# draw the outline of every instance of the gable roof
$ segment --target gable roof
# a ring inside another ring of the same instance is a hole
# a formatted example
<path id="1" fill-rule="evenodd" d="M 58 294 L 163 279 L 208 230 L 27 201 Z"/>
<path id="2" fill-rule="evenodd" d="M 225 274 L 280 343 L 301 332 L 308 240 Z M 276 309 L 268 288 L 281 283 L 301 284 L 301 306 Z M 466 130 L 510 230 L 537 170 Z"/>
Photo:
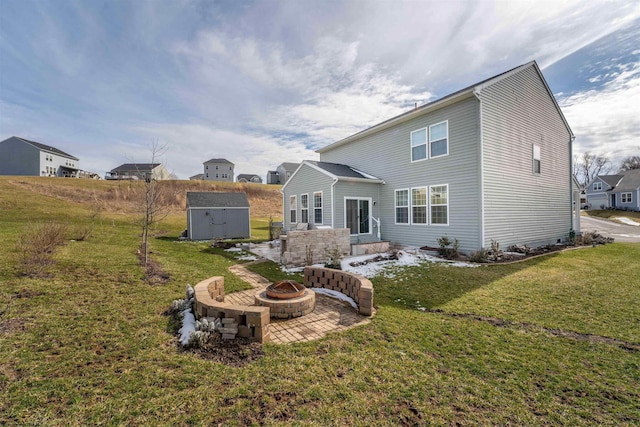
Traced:
<path id="1" fill-rule="evenodd" d="M 599 175 L 601 176 L 596 177 L 606 183 L 609 187 L 614 188 L 618 183 L 623 176 L 624 175 Z"/>
<path id="2" fill-rule="evenodd" d="M 111 170 L 111 172 L 128 171 L 150 171 L 161 165 L 160 163 L 125 163 Z"/>
<path id="3" fill-rule="evenodd" d="M 616 176 L 621 176 L 621 178 L 612 190 L 616 192 L 625 191 L 636 191 L 640 186 L 640 169 L 635 169 L 623 172 L 622 174 Z"/>
<path id="4" fill-rule="evenodd" d="M 204 162 L 203 164 L 214 163 L 225 163 L 233 165 L 235 164 L 231 162 L 226 159 L 222 158 L 213 158 L 209 160 Z"/>
<path id="5" fill-rule="evenodd" d="M 279 165 L 279 167 L 281 167 L 288 171 L 295 171 L 298 167 L 301 164 L 299 163 L 285 162 Z"/>
<path id="6" fill-rule="evenodd" d="M 33 146 L 40 150 L 49 152 L 58 155 L 66 157 L 74 160 L 79 161 L 79 159 L 73 156 L 54 147 L 33 141 L 29 140 L 19 137 L 13 136 L 15 138 Z"/>
<path id="7" fill-rule="evenodd" d="M 544 85 L 556 109 L 572 138 L 574 135 L 544 77 L 535 60 L 516 67 L 509 70 L 486 79 L 416 108 L 384 121 L 325 147 L 316 150 L 317 153 L 323 153 L 368 135 L 390 127 L 452 104 L 464 99 L 474 96 L 478 96 L 483 89 L 500 81 L 529 67 L 533 67 L 536 71 Z"/>
<path id="8" fill-rule="evenodd" d="M 239 207 L 244 208 L 250 208 L 246 193 L 236 192 L 229 193 L 221 192 L 187 192 L 187 208 L 209 208 L 213 207 L 230 208 L 235 208 Z"/>
<path id="9" fill-rule="evenodd" d="M 384 184 L 384 180 L 378 178 L 344 164 L 340 164 L 327 162 L 304 160 L 283 186 L 282 190 L 290 183 L 301 168 L 306 165 L 332 178 L 337 181 L 342 181 L 363 182 L 380 184 Z"/>

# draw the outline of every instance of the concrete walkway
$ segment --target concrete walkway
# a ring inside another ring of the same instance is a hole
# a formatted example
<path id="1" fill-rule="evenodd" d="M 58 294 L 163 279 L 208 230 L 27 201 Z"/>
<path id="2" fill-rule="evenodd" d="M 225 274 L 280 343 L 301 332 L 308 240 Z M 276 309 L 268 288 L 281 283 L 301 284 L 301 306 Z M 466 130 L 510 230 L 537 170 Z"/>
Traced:
<path id="1" fill-rule="evenodd" d="M 331 332 L 343 331 L 352 327 L 370 323 L 370 317 L 361 315 L 348 303 L 320 294 L 316 294 L 316 305 L 314 311 L 308 315 L 292 319 L 272 319 L 270 324 L 271 342 L 278 344 L 309 341 L 321 338 Z M 254 305 L 254 295 L 268 286 L 271 282 L 259 275 L 250 271 L 240 264 L 229 267 L 229 270 L 254 287 L 254 289 L 225 294 L 225 302 L 243 305 Z"/>

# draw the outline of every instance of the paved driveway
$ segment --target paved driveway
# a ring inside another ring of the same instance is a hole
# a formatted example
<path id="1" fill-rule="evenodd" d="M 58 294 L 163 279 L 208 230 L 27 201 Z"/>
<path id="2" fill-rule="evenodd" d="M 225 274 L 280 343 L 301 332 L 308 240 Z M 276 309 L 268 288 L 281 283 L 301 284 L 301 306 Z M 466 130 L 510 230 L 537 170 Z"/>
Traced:
<path id="1" fill-rule="evenodd" d="M 621 224 L 611 221 L 605 219 L 595 218 L 587 216 L 581 216 L 581 228 L 582 232 L 595 231 L 605 236 L 612 237 L 618 242 L 640 242 L 640 226 Z"/>

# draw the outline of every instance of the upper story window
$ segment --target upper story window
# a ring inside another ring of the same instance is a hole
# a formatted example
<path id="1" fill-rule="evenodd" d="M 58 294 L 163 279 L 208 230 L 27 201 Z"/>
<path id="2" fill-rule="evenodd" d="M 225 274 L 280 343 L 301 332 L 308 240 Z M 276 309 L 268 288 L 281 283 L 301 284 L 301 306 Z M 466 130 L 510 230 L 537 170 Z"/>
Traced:
<path id="1" fill-rule="evenodd" d="M 426 159 L 427 157 L 427 132 L 426 128 L 411 132 L 411 161 L 413 162 Z"/>
<path id="2" fill-rule="evenodd" d="M 602 189 L 602 182 L 598 181 L 593 183 L 593 190 L 596 191 L 601 191 Z"/>
<path id="3" fill-rule="evenodd" d="M 395 190 L 395 220 L 396 224 L 409 224 L 409 190 L 407 189 Z"/>
<path id="4" fill-rule="evenodd" d="M 309 222 L 308 213 L 308 194 L 302 194 L 301 196 L 300 194 L 301 212 L 301 222 L 303 223 L 307 223 Z"/>
<path id="5" fill-rule="evenodd" d="M 621 202 L 624 203 L 632 203 L 632 194 L 631 192 L 627 192 L 625 193 L 621 193 Z"/>
<path id="6" fill-rule="evenodd" d="M 448 155 L 448 121 L 445 121 L 432 125 L 427 128 L 419 129 L 411 132 L 411 161 L 413 162 L 427 159 L 428 158 L 434 158 Z"/>
<path id="7" fill-rule="evenodd" d="M 430 156 L 431 158 L 448 155 L 448 121 L 429 126 L 429 134 Z"/>
<path id="8" fill-rule="evenodd" d="M 314 198 L 314 223 L 317 224 L 322 224 L 323 222 L 323 209 L 322 211 L 323 205 L 323 193 L 321 192 L 314 192 L 313 196 Z"/>
<path id="9" fill-rule="evenodd" d="M 541 172 L 541 161 L 540 146 L 534 144 L 533 147 L 533 173 L 538 174 L 542 173 Z"/>

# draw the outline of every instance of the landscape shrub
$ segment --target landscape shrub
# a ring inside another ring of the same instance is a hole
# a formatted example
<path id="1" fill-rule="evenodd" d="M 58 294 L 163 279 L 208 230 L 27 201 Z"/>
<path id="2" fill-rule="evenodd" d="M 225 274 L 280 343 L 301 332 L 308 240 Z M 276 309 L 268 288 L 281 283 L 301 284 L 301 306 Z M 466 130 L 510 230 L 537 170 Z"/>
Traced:
<path id="1" fill-rule="evenodd" d="M 438 239 L 439 247 L 438 251 L 441 256 L 447 259 L 453 259 L 459 256 L 459 243 L 457 239 L 452 240 L 446 235 Z"/>
<path id="2" fill-rule="evenodd" d="M 39 277 L 45 275 L 47 268 L 54 263 L 54 254 L 57 248 L 63 245 L 67 239 L 66 237 L 67 229 L 66 225 L 53 222 L 47 222 L 47 223 L 31 224 L 24 229 L 19 238 L 16 247 L 19 255 L 18 264 L 19 272 L 23 275 L 34 277 Z"/>
<path id="3" fill-rule="evenodd" d="M 342 256 L 338 248 L 336 248 L 326 251 L 327 260 L 324 265 L 327 268 L 329 268 L 341 270 L 341 266 Z"/>
<path id="4" fill-rule="evenodd" d="M 469 259 L 471 262 L 482 263 L 487 263 L 488 261 L 488 253 L 487 249 L 483 248 L 482 248 L 478 250 L 470 253 Z"/>

